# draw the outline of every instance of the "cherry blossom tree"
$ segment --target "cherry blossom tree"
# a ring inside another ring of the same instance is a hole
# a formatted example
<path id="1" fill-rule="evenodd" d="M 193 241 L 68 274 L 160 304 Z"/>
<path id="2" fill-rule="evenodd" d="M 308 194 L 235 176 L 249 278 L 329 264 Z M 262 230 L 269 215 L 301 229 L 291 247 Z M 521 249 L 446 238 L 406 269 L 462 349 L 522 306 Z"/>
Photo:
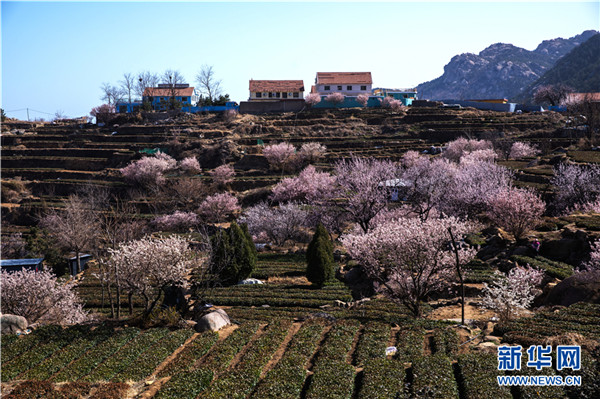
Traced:
<path id="1" fill-rule="evenodd" d="M 394 97 L 386 96 L 383 100 L 381 104 L 382 108 L 387 108 L 395 112 L 403 110 L 404 108 L 402 101 L 392 98 Z"/>
<path id="2" fill-rule="evenodd" d="M 516 267 L 509 271 L 508 276 L 498 273 L 495 281 L 489 285 L 484 283 L 483 293 L 484 291 L 483 305 L 497 312 L 501 323 L 504 323 L 517 316 L 521 310 L 525 309 L 531 305 L 535 296 L 533 289 L 541 283 L 543 278 L 543 272 L 529 267 Z"/>
<path id="3" fill-rule="evenodd" d="M 114 283 L 123 287 L 129 292 L 131 305 L 131 295 L 135 292 L 144 298 L 146 316 L 150 314 L 167 288 L 174 286 L 184 286 L 186 282 L 186 277 L 191 269 L 197 265 L 197 259 L 194 252 L 189 249 L 189 242 L 184 238 L 174 235 L 167 238 L 155 238 L 148 236 L 141 239 L 120 244 L 116 249 L 109 249 L 110 256 L 108 262 L 113 273 L 106 277 L 114 280 Z"/>
<path id="4" fill-rule="evenodd" d="M 503 190 L 488 198 L 488 204 L 489 206 L 488 215 L 495 224 L 503 228 L 513 235 L 517 241 L 523 238 L 527 231 L 534 228 L 538 225 L 545 210 L 545 204 L 537 194 L 533 190 L 510 187 L 506 190 Z"/>
<path id="5" fill-rule="evenodd" d="M 336 92 L 337 93 L 332 93 L 326 96 L 325 100 L 335 106 L 344 102 L 345 98 L 345 97 L 342 93 Z"/>
<path id="6" fill-rule="evenodd" d="M 522 142 L 515 142 L 511 147 L 509 155 L 509 158 L 516 159 L 526 157 L 530 157 L 535 156 L 540 152 L 536 148 L 528 143 Z"/>
<path id="7" fill-rule="evenodd" d="M 147 185 L 151 184 L 158 185 L 163 184 L 165 180 L 163 173 L 176 168 L 176 161 L 168 155 L 159 152 L 150 157 L 144 157 L 136 161 L 134 161 L 124 168 L 120 169 L 120 171 L 126 180 L 134 184 Z"/>
<path id="8" fill-rule="evenodd" d="M 308 213 L 299 205 L 293 202 L 282 204 L 278 207 L 274 208 L 263 202 L 248 208 L 240 219 L 240 223 L 246 223 L 251 234 L 258 237 L 265 235 L 272 241 L 278 245 L 284 245 L 287 240 L 298 238 L 301 234 L 302 228 L 306 226 Z"/>
<path id="9" fill-rule="evenodd" d="M 363 107 L 366 107 L 369 99 L 369 96 L 366 94 L 359 94 L 356 99 L 359 104 Z"/>
<path id="10" fill-rule="evenodd" d="M 563 84 L 558 84 L 556 85 L 545 85 L 538 88 L 535 92 L 533 98 L 536 103 L 548 103 L 552 106 L 557 106 L 562 104 L 568 97 L 569 93 L 573 92 L 573 89 Z"/>
<path id="11" fill-rule="evenodd" d="M 178 168 L 187 173 L 196 174 L 200 173 L 201 169 L 200 165 L 198 161 L 195 157 L 188 157 L 178 162 Z"/>
<path id="12" fill-rule="evenodd" d="M 587 270 L 593 270 L 600 271 L 600 239 L 595 242 L 596 243 L 591 244 L 591 248 L 590 257 L 589 261 L 585 264 Z"/>
<path id="13" fill-rule="evenodd" d="M 277 169 L 284 170 L 292 165 L 296 160 L 296 148 L 292 145 L 285 142 L 281 143 L 265 146 L 263 150 L 263 154 L 269 163 L 272 168 Z"/>
<path id="14" fill-rule="evenodd" d="M 229 165 L 224 164 L 216 168 L 210 172 L 212 179 L 214 184 L 219 187 L 223 187 L 232 182 L 235 175 L 235 172 L 233 167 Z"/>
<path id="15" fill-rule="evenodd" d="M 333 191 L 336 190 L 336 181 L 335 177 L 326 172 L 318 172 L 314 166 L 309 165 L 296 177 L 282 179 L 273 189 L 271 199 L 278 202 L 295 201 L 307 201 L 310 203 L 323 200 L 331 197 Z"/>
<path id="16" fill-rule="evenodd" d="M 554 202 L 554 206 L 557 211 L 563 212 L 578 206 L 582 206 L 589 203 L 592 204 L 600 199 L 600 165 L 574 165 L 560 164 L 555 169 L 555 175 L 551 182 L 556 188 L 557 193 Z"/>
<path id="17" fill-rule="evenodd" d="M 464 154 L 461 158 L 461 162 L 465 163 L 470 162 L 494 162 L 498 158 L 498 154 L 492 149 L 480 149 Z"/>
<path id="18" fill-rule="evenodd" d="M 221 222 L 234 213 L 241 209 L 236 197 L 229 193 L 220 193 L 208 197 L 201 203 L 198 209 L 198 213 L 210 222 Z"/>
<path id="19" fill-rule="evenodd" d="M 370 229 L 370 221 L 381 211 L 386 207 L 389 201 L 389 193 L 385 182 L 396 178 L 397 167 L 391 161 L 383 161 L 370 158 L 366 159 L 353 157 L 351 159 L 338 162 L 335 167 L 335 173 L 340 190 L 339 194 L 342 201 L 332 206 L 339 206 L 348 214 L 350 219 L 355 222 L 366 232 Z"/>
<path id="20" fill-rule="evenodd" d="M 448 143 L 447 147 L 443 154 L 444 157 L 450 160 L 455 162 L 459 162 L 461 158 L 465 155 L 474 151 L 480 150 L 493 149 L 493 144 L 489 141 L 485 140 L 481 140 L 469 139 L 461 137 L 449 143 Z"/>
<path id="21" fill-rule="evenodd" d="M 2 288 L 0 295 L 2 306 L 2 312 L 22 316 L 26 318 L 29 324 L 37 323 L 44 324 L 69 324 L 82 322 L 87 319 L 87 315 L 79 298 L 73 290 L 75 284 L 71 282 L 59 282 L 54 274 L 47 271 L 40 271 L 23 270 L 15 272 L 0 271 L 0 279 Z"/>
<path id="22" fill-rule="evenodd" d="M 453 217 L 422 221 L 417 218 L 392 219 L 377 226 L 367 233 L 352 233 L 344 235 L 341 240 L 351 257 L 359 263 L 367 275 L 375 282 L 377 290 L 395 302 L 406 306 L 416 317 L 420 317 L 422 302 L 433 292 L 438 291 L 447 286 L 454 276 L 457 255 L 459 264 L 465 264 L 476 254 L 474 249 L 457 248 L 456 254 L 449 245 L 451 241 L 450 230 L 458 242 L 471 229 L 469 224 Z"/>
<path id="23" fill-rule="evenodd" d="M 186 231 L 190 228 L 196 226 L 199 222 L 198 218 L 196 214 L 192 212 L 175 211 L 174 213 L 157 217 L 153 221 L 154 225 L 159 229 L 163 231 L 180 231 L 178 232 Z"/>
<path id="24" fill-rule="evenodd" d="M 318 93 L 309 93 L 305 98 L 305 103 L 312 107 L 313 106 L 317 104 L 321 101 L 321 95 Z"/>
<path id="25" fill-rule="evenodd" d="M 302 161 L 310 163 L 316 162 L 321 159 L 324 155 L 326 151 L 326 147 L 319 143 L 313 142 L 309 142 L 302 145 L 299 152 L 299 155 Z"/>

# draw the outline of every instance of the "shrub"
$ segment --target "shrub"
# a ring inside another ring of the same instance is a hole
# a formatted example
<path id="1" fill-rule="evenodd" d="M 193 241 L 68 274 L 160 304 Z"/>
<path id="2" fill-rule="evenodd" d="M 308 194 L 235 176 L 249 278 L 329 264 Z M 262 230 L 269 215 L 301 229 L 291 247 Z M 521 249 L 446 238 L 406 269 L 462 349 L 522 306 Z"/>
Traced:
<path id="1" fill-rule="evenodd" d="M 329 234 L 323 225 L 319 224 L 308 247 L 306 255 L 307 257 L 307 277 L 310 282 L 320 287 L 322 287 L 325 282 L 333 278 L 334 274 L 333 245 L 330 239 Z"/>
<path id="2" fill-rule="evenodd" d="M 213 272 L 219 275 L 221 282 L 226 285 L 231 285 L 249 277 L 255 268 L 257 259 L 256 250 L 253 242 L 247 231 L 240 227 L 237 223 L 233 222 L 229 229 L 221 231 L 211 238 L 212 250 L 210 264 Z"/>
<path id="3" fill-rule="evenodd" d="M 326 151 L 326 147 L 320 143 L 314 142 L 310 142 L 302 145 L 299 152 L 299 155 L 302 161 L 310 163 L 316 162 L 322 158 Z"/>
<path id="4" fill-rule="evenodd" d="M 293 165 L 296 161 L 296 150 L 294 146 L 286 142 L 282 142 L 282 143 L 265 146 L 263 150 L 263 154 L 269 163 L 272 168 L 277 169 L 284 170 L 289 167 Z"/>
<path id="5" fill-rule="evenodd" d="M 305 101 L 309 106 L 313 106 L 317 104 L 321 101 L 321 97 L 320 94 L 316 93 L 310 93 L 305 97 Z"/>
<path id="6" fill-rule="evenodd" d="M 165 154 L 159 152 L 154 157 L 144 157 L 136 161 L 134 161 L 124 168 L 120 169 L 120 171 L 126 180 L 134 184 L 146 185 L 153 184 L 159 185 L 165 182 L 163 173 L 176 167 L 176 161 L 171 157 Z"/>
<path id="7" fill-rule="evenodd" d="M 455 381 L 452 366 L 449 359 L 445 355 L 435 354 L 437 355 L 420 357 L 413 360 L 413 373 L 414 379 L 413 386 L 413 390 L 417 397 L 425 397 L 435 399 L 449 399 L 453 398 L 457 399 L 459 397 L 457 385 Z"/>
<path id="8" fill-rule="evenodd" d="M 325 100 L 330 103 L 334 105 L 342 104 L 341 103 L 345 101 L 345 97 L 343 94 L 339 93 L 335 92 L 337 93 L 332 93 L 326 96 Z"/>
<path id="9" fill-rule="evenodd" d="M 498 362 L 496 354 L 473 353 L 469 353 L 459 356 L 458 361 L 458 365 L 460 372 L 459 383 L 462 387 L 465 399 L 477 399 L 486 397 L 498 399 L 511 399 L 512 397 L 509 387 L 499 386 L 493 371 L 497 370 Z"/>
<path id="10" fill-rule="evenodd" d="M 216 168 L 210 172 L 212 179 L 214 184 L 221 187 L 226 185 L 232 182 L 235 175 L 235 172 L 232 166 L 224 164 Z"/>
<path id="11" fill-rule="evenodd" d="M 561 280 L 573 275 L 573 268 L 571 265 L 564 263 L 550 260 L 541 256 L 537 256 L 534 258 L 518 255 L 513 255 L 510 259 L 523 266 L 528 265 L 544 272 L 551 277 L 561 279 Z"/>
<path id="12" fill-rule="evenodd" d="M 369 99 L 369 96 L 366 94 L 359 94 L 356 99 L 359 104 L 363 107 L 366 107 Z"/>
<path id="13" fill-rule="evenodd" d="M 234 213 L 240 210 L 237 198 L 229 193 L 220 193 L 207 197 L 201 204 L 198 209 L 198 213 L 210 222 L 221 222 Z"/>
<path id="14" fill-rule="evenodd" d="M 403 362 L 383 358 L 381 359 L 371 359 L 367 361 L 364 370 L 364 375 L 362 385 L 357 397 L 359 399 L 403 399 L 408 397 L 404 390 L 404 382 L 406 375 Z"/>
<path id="15" fill-rule="evenodd" d="M 193 174 L 196 174 L 201 172 L 201 168 L 199 163 L 197 159 L 194 157 L 187 157 L 180 161 L 179 162 L 178 166 L 182 171 Z"/>

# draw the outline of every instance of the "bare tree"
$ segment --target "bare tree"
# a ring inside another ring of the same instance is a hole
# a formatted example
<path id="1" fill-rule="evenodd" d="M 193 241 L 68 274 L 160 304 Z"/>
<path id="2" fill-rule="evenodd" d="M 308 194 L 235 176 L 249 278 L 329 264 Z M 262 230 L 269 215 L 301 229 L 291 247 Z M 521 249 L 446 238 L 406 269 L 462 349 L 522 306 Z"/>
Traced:
<path id="1" fill-rule="evenodd" d="M 170 98 L 170 103 L 169 105 L 171 109 L 175 109 L 175 98 L 177 94 L 178 88 L 177 86 L 184 83 L 185 79 L 181 73 L 177 70 L 167 69 L 163 74 L 161 79 L 163 84 L 169 84 Z"/>
<path id="2" fill-rule="evenodd" d="M 211 103 L 215 101 L 221 94 L 221 80 L 217 80 L 215 77 L 215 73 L 213 67 L 208 65 L 203 65 L 200 70 L 196 76 L 196 80 L 200 88 L 201 93 L 206 96 Z"/>
<path id="3" fill-rule="evenodd" d="M 89 207 L 86 201 L 81 197 L 77 195 L 72 195 L 63 201 L 64 207 L 62 210 L 52 209 L 41 219 L 41 225 L 49 230 L 49 231 L 56 239 L 58 243 L 67 249 L 75 252 L 77 263 L 77 272 L 81 272 L 81 267 L 80 256 L 83 251 L 89 248 L 98 236 L 98 220 L 95 211 Z"/>
<path id="4" fill-rule="evenodd" d="M 120 87 L 114 86 L 106 82 L 101 85 L 102 95 L 101 99 L 111 106 L 114 106 L 123 99 L 123 93 Z"/>
<path id="5" fill-rule="evenodd" d="M 137 77 L 137 81 L 134 92 L 139 98 L 143 98 L 145 89 L 147 88 L 156 87 L 160 79 L 157 74 L 147 71 L 142 72 L 138 73 Z"/>
<path id="6" fill-rule="evenodd" d="M 551 106 L 557 106 L 562 104 L 566 100 L 569 93 L 573 92 L 573 89 L 563 84 L 558 84 L 554 85 L 548 85 L 539 87 L 535 92 L 533 97 L 535 102 L 540 103 L 550 103 Z"/>
<path id="7" fill-rule="evenodd" d="M 121 89 L 124 95 L 127 95 L 128 103 L 131 104 L 132 100 L 132 94 L 135 90 L 135 78 L 133 74 L 129 73 L 124 73 L 123 75 L 123 79 L 119 82 L 121 86 Z"/>
<path id="8" fill-rule="evenodd" d="M 58 120 L 67 118 L 67 117 L 64 111 L 60 109 L 56 111 L 54 115 L 54 120 Z"/>
<path id="9" fill-rule="evenodd" d="M 574 114 L 572 119 L 580 124 L 587 127 L 588 137 L 590 141 L 590 145 L 595 145 L 597 131 L 600 127 L 600 101 L 594 98 L 594 93 L 585 93 L 587 94 L 575 96 L 568 106 L 570 111 Z"/>

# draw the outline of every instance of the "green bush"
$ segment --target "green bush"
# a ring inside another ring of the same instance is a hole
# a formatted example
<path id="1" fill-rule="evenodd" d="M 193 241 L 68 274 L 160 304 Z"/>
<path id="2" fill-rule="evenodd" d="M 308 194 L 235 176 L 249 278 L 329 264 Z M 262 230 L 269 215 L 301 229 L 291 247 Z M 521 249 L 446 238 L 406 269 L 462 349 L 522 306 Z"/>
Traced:
<path id="1" fill-rule="evenodd" d="M 459 383 L 464 393 L 464 399 L 478 399 L 487 397 L 497 399 L 511 399 L 512 397 L 509 387 L 499 386 L 496 379 L 498 362 L 496 354 L 469 353 L 458 356 L 458 365 L 460 372 L 459 379 Z"/>
<path id="2" fill-rule="evenodd" d="M 441 329 L 435 329 L 433 332 L 433 349 L 434 353 L 441 353 L 450 356 L 456 355 L 458 351 L 458 347 L 460 342 L 458 335 L 455 330 L 447 328 Z"/>
<path id="3" fill-rule="evenodd" d="M 257 258 L 256 250 L 248 231 L 233 222 L 229 229 L 220 231 L 211 238 L 213 252 L 211 258 L 211 267 L 214 273 L 218 274 L 221 281 L 224 285 L 232 285 L 250 276 L 256 266 Z"/>
<path id="4" fill-rule="evenodd" d="M 312 239 L 308 246 L 306 255 L 307 259 L 307 279 L 312 283 L 320 287 L 322 287 L 326 281 L 333 279 L 334 275 L 333 245 L 330 239 L 329 234 L 323 225 L 319 224 L 317 227 Z"/>
<path id="5" fill-rule="evenodd" d="M 404 388 L 404 381 L 406 376 L 404 364 L 395 360 L 383 359 L 369 359 L 366 364 L 363 373 L 362 386 L 357 396 L 357 399 L 401 399 L 408 398 Z"/>
<path id="6" fill-rule="evenodd" d="M 153 397 L 159 399 L 171 399 L 194 398 L 209 386 L 213 378 L 213 374 L 210 370 L 200 369 L 195 369 L 179 373 L 173 376 L 167 383 L 161 386 L 159 392 Z"/>
<path id="7" fill-rule="evenodd" d="M 358 342 L 355 354 L 357 365 L 363 365 L 368 361 L 372 359 L 385 359 L 385 349 L 387 348 L 390 336 L 390 326 L 387 324 L 371 322 L 367 324 Z"/>
<path id="8" fill-rule="evenodd" d="M 562 280 L 573 275 L 574 271 L 571 265 L 564 263 L 550 260 L 541 256 L 537 256 L 534 258 L 518 255 L 512 255 L 510 259 L 516 262 L 521 266 L 530 265 L 530 266 L 543 271 L 548 275 Z"/>
<path id="9" fill-rule="evenodd" d="M 333 360 L 330 360 L 319 363 L 314 369 L 314 373 L 306 395 L 306 399 L 351 399 L 354 387 L 355 371 L 353 366 L 341 361 Z"/>
<path id="10" fill-rule="evenodd" d="M 458 389 L 454 376 L 453 369 L 449 358 L 442 354 L 437 354 L 430 356 L 418 357 L 414 359 L 412 364 L 413 378 L 413 394 L 418 397 L 422 396 L 433 399 L 458 399 L 459 396 Z"/>

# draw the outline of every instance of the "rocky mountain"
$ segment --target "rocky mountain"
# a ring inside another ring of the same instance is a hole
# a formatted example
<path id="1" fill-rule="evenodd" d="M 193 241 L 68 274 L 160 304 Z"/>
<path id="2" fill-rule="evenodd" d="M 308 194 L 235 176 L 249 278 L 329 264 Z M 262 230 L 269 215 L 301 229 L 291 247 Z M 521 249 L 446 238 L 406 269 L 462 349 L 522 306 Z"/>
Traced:
<path id="1" fill-rule="evenodd" d="M 454 56 L 444 68 L 444 74 L 436 79 L 416 86 L 422 99 L 466 99 L 489 98 L 512 98 L 520 94 L 526 87 L 534 82 L 554 66 L 557 61 L 576 47 L 585 42 L 599 32 L 589 30 L 568 39 L 559 38 L 543 41 L 535 50 L 531 51 L 510 44 L 500 43 L 493 44 L 482 51 L 478 54 L 466 53 Z"/>
<path id="2" fill-rule="evenodd" d="M 600 33 L 593 36 L 588 40 L 582 44 L 576 47 L 566 55 L 558 60 L 554 66 L 541 77 L 530 85 L 518 96 L 514 99 L 521 102 L 530 102 L 536 89 L 541 86 L 546 85 L 552 85 L 561 83 L 569 86 L 577 92 L 600 92 Z"/>

